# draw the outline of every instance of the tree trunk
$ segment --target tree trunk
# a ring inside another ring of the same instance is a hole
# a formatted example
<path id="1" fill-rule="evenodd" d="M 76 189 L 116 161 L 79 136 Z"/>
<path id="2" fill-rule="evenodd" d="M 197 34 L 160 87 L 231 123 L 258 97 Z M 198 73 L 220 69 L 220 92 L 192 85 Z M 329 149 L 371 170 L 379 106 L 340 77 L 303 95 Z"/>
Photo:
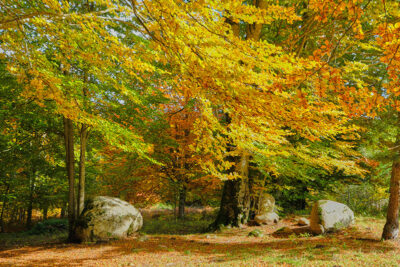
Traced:
<path id="1" fill-rule="evenodd" d="M 10 222 L 17 222 L 18 220 L 19 210 L 19 206 L 18 208 L 17 204 L 15 204 L 10 213 Z"/>
<path id="2" fill-rule="evenodd" d="M 241 178 L 234 180 L 225 181 L 222 196 L 220 208 L 216 221 L 210 225 L 210 229 L 216 229 L 221 225 L 229 225 L 239 227 L 243 224 L 246 224 L 249 218 L 251 204 L 249 178 L 248 174 L 249 160 L 249 156 L 246 151 L 241 155 L 239 164 L 236 168 L 240 167 L 239 173 Z M 256 41 L 260 40 L 263 24 L 255 23 L 246 25 L 246 35 L 244 39 Z M 231 24 L 232 31 L 236 36 L 240 38 L 240 25 L 229 18 L 227 18 L 227 23 Z M 260 9 L 266 9 L 267 5 L 267 0 L 254 0 L 250 3 Z M 230 123 L 231 119 L 227 114 L 227 122 Z"/>
<path id="3" fill-rule="evenodd" d="M 8 198 L 7 197 L 9 190 L 10 186 L 11 185 L 7 184 L 7 187 L 4 194 L 2 208 L 0 216 L 0 228 L 1 226 L 0 233 L 1 233 L 5 231 L 4 214 Z"/>
<path id="4" fill-rule="evenodd" d="M 43 209 L 43 220 L 47 220 L 48 216 L 48 206 L 45 206 Z"/>
<path id="5" fill-rule="evenodd" d="M 398 238 L 399 228 L 399 195 L 400 185 L 399 187 L 400 181 L 400 159 L 396 158 L 393 163 L 391 175 L 390 186 L 390 194 L 388 207 L 387 214 L 387 218 L 386 223 L 383 230 L 382 237 L 383 240 L 394 239 Z"/>
<path id="6" fill-rule="evenodd" d="M 66 153 L 66 163 L 67 175 L 69 183 L 68 207 L 69 234 L 68 237 L 69 241 L 74 241 L 74 231 L 76 218 L 75 207 L 75 188 L 74 165 L 74 152 L 73 129 L 73 125 L 72 120 L 64 117 L 63 122 L 64 120 L 64 133 Z"/>
<path id="7" fill-rule="evenodd" d="M 32 220 L 33 202 L 33 198 L 35 187 L 36 172 L 37 171 L 33 170 L 31 176 L 29 180 L 30 184 L 29 190 L 29 200 L 27 210 L 27 217 L 26 226 L 29 230 L 32 226 Z"/>
<path id="8" fill-rule="evenodd" d="M 60 218 L 64 218 L 65 217 L 66 209 L 66 205 L 67 207 L 66 203 L 63 203 L 61 208 L 60 217 Z"/>
<path id="9" fill-rule="evenodd" d="M 25 212 L 26 212 L 24 208 L 21 207 L 19 210 L 18 220 L 21 224 L 22 223 L 25 221 Z"/>
<path id="10" fill-rule="evenodd" d="M 33 208 L 32 203 L 30 200 L 29 203 L 27 210 L 27 215 L 26 226 L 29 230 L 32 226 L 32 214 Z"/>
<path id="11" fill-rule="evenodd" d="M 178 219 L 183 219 L 185 214 L 185 210 L 186 196 L 186 186 L 184 185 L 180 188 L 179 193 L 179 200 L 178 215 Z"/>
<path id="12" fill-rule="evenodd" d="M 88 135 L 88 126 L 84 124 L 82 124 L 80 134 L 80 151 L 79 172 L 79 179 L 78 194 L 77 215 L 78 217 L 81 213 L 84 207 L 85 195 L 85 178 L 86 172 L 85 168 L 86 156 L 86 151 Z"/>
<path id="13" fill-rule="evenodd" d="M 251 203 L 250 198 L 250 194 L 248 173 L 249 163 L 249 155 L 243 154 L 240 160 L 237 164 L 236 169 L 241 178 L 225 181 L 223 189 L 222 196 L 219 213 L 218 212 L 217 218 L 214 223 L 210 225 L 210 229 L 218 229 L 222 225 L 228 225 L 236 227 L 240 227 L 242 224 L 246 224 L 249 218 L 250 206 Z"/>

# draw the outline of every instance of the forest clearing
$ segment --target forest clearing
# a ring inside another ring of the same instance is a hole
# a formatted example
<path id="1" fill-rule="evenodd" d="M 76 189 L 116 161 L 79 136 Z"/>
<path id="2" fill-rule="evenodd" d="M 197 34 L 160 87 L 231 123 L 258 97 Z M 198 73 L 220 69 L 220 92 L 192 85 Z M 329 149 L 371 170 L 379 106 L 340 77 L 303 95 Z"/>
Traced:
<path id="1" fill-rule="evenodd" d="M 326 235 L 313 236 L 304 234 L 293 234 L 289 236 L 274 236 L 273 232 L 282 227 L 287 226 L 296 228 L 295 216 L 286 219 L 273 226 L 251 226 L 240 229 L 227 229 L 214 233 L 200 233 L 206 225 L 211 222 L 210 217 L 202 220 L 198 213 L 189 213 L 188 223 L 177 223 L 171 214 L 162 216 L 155 219 L 145 218 L 149 225 L 145 225 L 139 233 L 127 239 L 115 241 L 109 243 L 89 244 L 66 244 L 62 242 L 68 237 L 65 231 L 61 237 L 48 238 L 36 244 L 32 243 L 27 238 L 17 241 L 14 237 L 10 237 L 9 241 L 18 242 L 0 248 L 0 266 L 11 266 L 398 266 L 400 262 L 400 246 L 398 242 L 390 241 L 381 242 L 379 237 L 385 220 L 368 217 L 357 217 L 355 226 L 342 232 Z M 262 230 L 264 237 L 249 237 L 248 234 L 255 229 Z"/>

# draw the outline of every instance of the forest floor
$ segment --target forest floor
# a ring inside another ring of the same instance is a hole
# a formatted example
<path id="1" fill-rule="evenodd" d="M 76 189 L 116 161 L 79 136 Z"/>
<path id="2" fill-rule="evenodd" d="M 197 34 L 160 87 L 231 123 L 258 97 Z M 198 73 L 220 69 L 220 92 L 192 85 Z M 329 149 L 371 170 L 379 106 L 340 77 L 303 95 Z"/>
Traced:
<path id="1" fill-rule="evenodd" d="M 63 243 L 66 235 L 36 236 L 29 236 L 21 234 L 0 234 L 0 266 L 400 266 L 400 243 L 396 241 L 380 241 L 384 220 L 375 218 L 357 217 L 355 225 L 343 231 L 333 234 L 314 236 L 303 234 L 285 236 L 277 236 L 272 233 L 283 226 L 295 227 L 295 216 L 285 218 L 276 225 L 270 226 L 249 227 L 238 229 L 226 229 L 213 233 L 201 233 L 211 221 L 213 217 L 197 212 L 189 214 L 184 222 L 176 221 L 172 215 L 166 215 L 162 213 L 144 213 L 144 225 L 141 231 L 128 239 L 96 244 L 73 244 Z M 248 237 L 248 232 L 258 229 L 263 233 L 263 237 Z"/>

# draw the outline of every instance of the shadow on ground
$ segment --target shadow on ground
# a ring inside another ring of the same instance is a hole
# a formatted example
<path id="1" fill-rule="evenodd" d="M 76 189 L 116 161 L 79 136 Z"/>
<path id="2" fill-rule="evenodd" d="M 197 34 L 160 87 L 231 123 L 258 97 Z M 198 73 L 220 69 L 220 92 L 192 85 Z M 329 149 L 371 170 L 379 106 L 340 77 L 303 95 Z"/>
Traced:
<path id="1" fill-rule="evenodd" d="M 112 265 L 117 260 L 128 261 L 132 260 L 136 261 L 150 257 L 162 259 L 162 257 L 182 259 L 202 259 L 204 264 L 209 263 L 228 263 L 250 258 L 259 257 L 263 255 L 271 255 L 282 258 L 303 255 L 311 261 L 316 260 L 329 260 L 335 254 L 343 250 L 352 253 L 385 253 L 399 249 L 393 242 L 380 242 L 377 236 L 373 236 L 371 233 L 360 231 L 355 227 L 342 232 L 325 236 L 307 237 L 294 236 L 286 238 L 276 238 L 271 235 L 267 235 L 262 238 L 247 237 L 245 233 L 252 229 L 247 229 L 230 229 L 221 234 L 173 235 L 159 235 L 149 236 L 148 240 L 140 241 L 139 235 L 123 240 L 100 244 L 51 244 L 43 246 L 32 246 L 20 248 L 13 248 L 0 252 L 0 265 L 4 264 L 26 266 L 50 265 L 52 266 L 91 265 L 97 262 L 107 265 Z"/>

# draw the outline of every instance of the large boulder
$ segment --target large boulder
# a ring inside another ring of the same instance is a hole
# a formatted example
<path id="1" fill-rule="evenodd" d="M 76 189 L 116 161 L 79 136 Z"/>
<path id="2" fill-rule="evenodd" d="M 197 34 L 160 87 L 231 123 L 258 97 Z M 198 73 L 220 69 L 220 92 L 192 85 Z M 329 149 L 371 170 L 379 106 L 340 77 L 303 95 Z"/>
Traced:
<path id="1" fill-rule="evenodd" d="M 141 228 L 143 223 L 143 218 L 139 211 L 129 203 L 117 198 L 101 196 L 99 196 L 89 200 L 85 203 L 85 207 L 81 215 L 78 220 L 75 233 L 77 241 L 83 242 L 102 241 L 106 241 L 112 239 L 117 239 L 124 238 L 128 236 Z"/>
<path id="2" fill-rule="evenodd" d="M 275 200 L 273 196 L 267 193 L 263 193 L 259 198 L 258 205 L 257 214 L 264 214 L 269 213 L 274 211 L 275 204 Z"/>
<path id="3" fill-rule="evenodd" d="M 275 204 L 275 200 L 273 196 L 267 193 L 262 193 L 264 194 L 261 194 L 258 201 L 258 205 L 254 219 L 255 222 L 260 225 L 264 224 L 268 224 L 266 225 L 277 223 L 279 220 L 279 215 L 274 212 Z"/>
<path id="4" fill-rule="evenodd" d="M 311 212 L 310 221 L 310 225 L 311 231 L 315 234 L 322 234 L 326 232 L 333 232 L 347 227 L 351 225 L 354 221 L 354 213 L 349 207 L 344 204 L 333 201 L 327 200 L 318 200 L 314 205 Z"/>

